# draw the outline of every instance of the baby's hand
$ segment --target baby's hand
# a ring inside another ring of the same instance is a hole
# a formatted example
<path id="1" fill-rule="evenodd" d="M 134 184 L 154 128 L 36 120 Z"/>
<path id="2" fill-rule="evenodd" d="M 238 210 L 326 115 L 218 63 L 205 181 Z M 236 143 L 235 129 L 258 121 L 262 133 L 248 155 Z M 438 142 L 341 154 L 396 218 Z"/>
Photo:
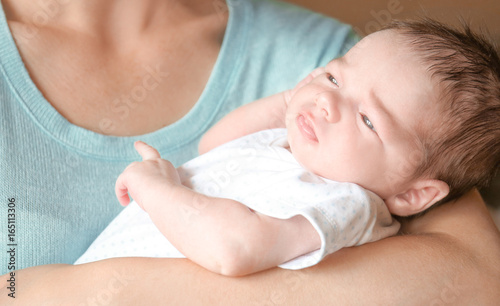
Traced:
<path id="1" fill-rule="evenodd" d="M 180 185 L 180 179 L 176 169 L 170 162 L 161 158 L 157 150 L 143 142 L 137 141 L 134 145 L 136 150 L 143 158 L 143 162 L 134 162 L 129 165 L 117 179 L 115 187 L 115 193 L 121 205 L 125 206 L 129 204 L 130 200 L 129 195 L 144 209 L 146 199 L 150 202 L 157 202 L 161 201 L 161 194 L 157 191 L 176 185 Z"/>
<path id="2" fill-rule="evenodd" d="M 323 67 L 318 67 L 311 72 L 292 89 L 288 90 L 284 92 L 284 96 L 285 102 L 287 106 L 294 95 L 299 89 L 309 83 L 317 76 L 325 72 L 325 68 Z"/>

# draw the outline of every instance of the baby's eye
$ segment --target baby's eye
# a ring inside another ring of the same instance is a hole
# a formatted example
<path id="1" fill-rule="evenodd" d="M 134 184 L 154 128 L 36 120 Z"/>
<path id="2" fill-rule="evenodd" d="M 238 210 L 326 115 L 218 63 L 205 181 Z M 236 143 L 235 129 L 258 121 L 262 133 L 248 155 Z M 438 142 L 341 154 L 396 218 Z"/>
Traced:
<path id="1" fill-rule="evenodd" d="M 327 77 L 329 81 L 330 81 L 337 86 L 339 86 L 339 85 L 336 79 L 330 74 L 328 74 Z"/>
<path id="2" fill-rule="evenodd" d="M 376 130 L 371 121 L 366 115 L 362 115 L 362 119 L 365 124 L 372 130 L 376 132 Z"/>

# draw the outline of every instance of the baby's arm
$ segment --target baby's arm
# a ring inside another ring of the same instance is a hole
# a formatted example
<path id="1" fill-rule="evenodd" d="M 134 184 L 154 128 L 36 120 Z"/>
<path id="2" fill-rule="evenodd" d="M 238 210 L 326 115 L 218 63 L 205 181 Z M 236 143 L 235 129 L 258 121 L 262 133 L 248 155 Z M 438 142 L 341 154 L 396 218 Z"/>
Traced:
<path id="1" fill-rule="evenodd" d="M 320 248 L 320 237 L 308 220 L 301 216 L 283 220 L 269 217 L 253 211 L 244 205 L 234 200 L 210 197 L 197 193 L 181 184 L 176 170 L 169 161 L 163 160 L 155 149 L 138 141 L 136 148 L 143 158 L 143 162 L 137 162 L 130 165 L 118 179 L 116 185 L 116 193 L 121 204 L 126 205 L 129 201 L 127 193 L 149 214 L 154 223 L 162 233 L 177 249 L 187 257 L 207 269 L 220 274 L 235 276 L 248 274 L 273 267 L 299 256 Z"/>
<path id="2" fill-rule="evenodd" d="M 276 128 L 285 128 L 285 116 L 288 103 L 296 91 L 303 86 L 308 83 L 316 76 L 324 71 L 323 66 L 314 70 L 305 78 L 296 85 L 295 88 L 267 97 L 260 99 L 242 106 L 234 110 L 223 118 L 204 134 L 199 145 L 199 153 L 203 154 L 215 147 L 234 139 L 262 130 Z"/>

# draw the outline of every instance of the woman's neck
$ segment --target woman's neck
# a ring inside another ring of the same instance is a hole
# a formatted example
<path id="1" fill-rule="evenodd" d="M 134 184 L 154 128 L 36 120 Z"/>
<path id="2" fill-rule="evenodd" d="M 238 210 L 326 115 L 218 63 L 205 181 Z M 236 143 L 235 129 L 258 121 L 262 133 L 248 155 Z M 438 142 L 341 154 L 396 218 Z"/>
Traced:
<path id="1" fill-rule="evenodd" d="M 119 136 L 141 135 L 155 131 L 180 119 L 193 107 L 206 85 L 222 44 L 228 15 L 220 7 L 215 8 L 212 1 L 198 0 L 157 0 L 42 0 L 50 4 L 43 8 L 32 4 L 40 2 L 29 0 L 1 0 L 13 35 L 23 60 L 32 80 L 50 104 L 71 123 L 95 132 Z M 129 106 L 122 98 L 131 94 L 151 68 L 161 75 L 161 85 L 150 91 L 140 103 L 141 107 Z M 134 120 L 115 109 L 124 105 L 133 114 Z M 113 123 L 113 128 L 102 128 L 103 118 Z M 203 56 L 198 56 L 201 49 Z"/>
<path id="2" fill-rule="evenodd" d="M 205 15 L 214 14 L 214 9 L 211 1 L 197 0 L 87 0 L 52 0 L 38 1 L 35 6 L 32 0 L 1 0 L 8 19 L 12 21 L 17 21 L 39 27 L 50 27 L 65 28 L 106 40 L 110 43 L 117 43 L 127 40 L 133 40 L 152 29 L 170 24 L 182 24 Z"/>

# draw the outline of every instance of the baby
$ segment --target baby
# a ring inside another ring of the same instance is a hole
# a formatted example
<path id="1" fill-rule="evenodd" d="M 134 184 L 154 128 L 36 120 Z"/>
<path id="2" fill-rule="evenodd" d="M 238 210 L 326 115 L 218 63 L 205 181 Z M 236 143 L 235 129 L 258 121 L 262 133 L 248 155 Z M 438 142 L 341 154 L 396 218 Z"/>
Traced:
<path id="1" fill-rule="evenodd" d="M 454 199 L 474 187 L 488 183 L 500 165 L 500 61 L 494 49 L 482 39 L 469 31 L 457 32 L 432 20 L 415 22 L 393 22 L 383 30 L 365 37 L 344 56 L 316 69 L 292 90 L 250 103 L 230 113 L 205 134 L 200 143 L 200 156 L 176 169 L 153 148 L 139 141 L 134 145 L 144 160 L 128 166 L 116 182 L 116 194 L 122 206 L 130 203 L 129 194 L 135 201 L 116 218 L 77 262 L 81 263 L 112 257 L 144 256 L 151 257 L 186 257 L 214 272 L 232 276 L 249 274 L 276 266 L 293 269 L 305 268 L 317 263 L 327 255 L 343 247 L 359 245 L 397 234 L 400 225 L 391 216 L 411 216 L 422 213 L 438 203 Z"/>

